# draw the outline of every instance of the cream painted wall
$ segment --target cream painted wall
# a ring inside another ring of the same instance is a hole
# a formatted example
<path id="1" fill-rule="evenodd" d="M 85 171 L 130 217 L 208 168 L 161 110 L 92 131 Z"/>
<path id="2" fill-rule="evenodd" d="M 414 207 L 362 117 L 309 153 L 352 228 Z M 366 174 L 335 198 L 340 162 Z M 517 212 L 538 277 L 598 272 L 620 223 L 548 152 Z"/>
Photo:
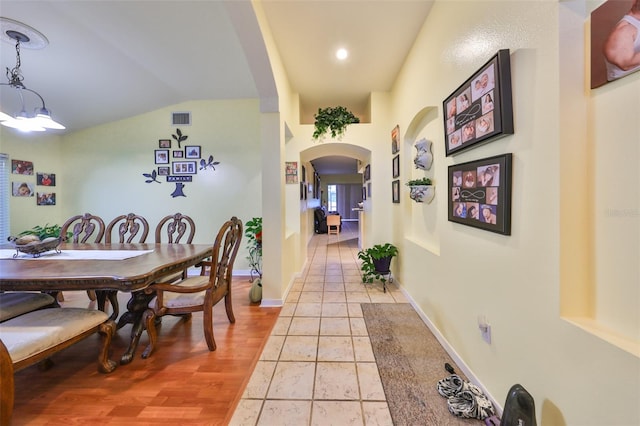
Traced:
<path id="1" fill-rule="evenodd" d="M 585 91 L 584 55 L 561 56 L 564 50 L 584 52 L 587 15 L 584 2 L 436 2 L 393 90 L 390 115 L 406 130 L 425 108 L 437 108 L 438 116 L 415 133 L 434 141 L 434 170 L 425 173 L 436 180 L 436 198 L 431 205 L 415 206 L 405 199 L 392 211 L 395 233 L 393 240 L 400 245 L 400 282 L 488 391 L 502 404 L 510 385 L 521 382 L 535 397 L 539 425 L 640 425 L 640 358 L 561 318 L 560 295 L 566 279 L 577 279 L 570 273 L 562 275 L 561 250 L 567 250 L 560 237 L 584 239 L 584 227 L 565 231 L 568 216 L 562 212 L 560 200 L 571 187 L 560 183 L 568 162 L 583 161 L 571 168 L 595 169 L 586 185 L 593 184 L 596 190 L 590 209 L 595 252 L 578 256 L 595 260 L 596 321 L 637 338 L 638 316 L 638 159 L 639 121 L 637 116 L 640 84 L 638 74 L 598 91 Z M 515 134 L 449 158 L 444 155 L 441 101 L 500 48 L 511 49 Z M 503 236 L 448 222 L 445 193 L 448 165 L 508 152 L 514 154 L 512 236 Z M 586 150 L 581 141 L 566 140 L 586 135 L 593 141 L 593 154 L 576 153 L 575 159 L 560 148 L 566 143 Z M 477 326 L 477 315 L 484 315 L 492 327 L 492 344 L 484 343 Z M 412 157 L 411 141 L 403 141 L 401 156 Z M 578 96 L 574 103 L 560 102 L 561 96 Z M 611 150 L 611 141 L 623 149 Z M 589 121 L 583 119 L 590 110 Z"/>
<path id="2" fill-rule="evenodd" d="M 64 218 L 89 211 L 109 221 L 118 215 L 132 212 L 145 216 L 153 228 L 162 216 L 179 212 L 191 216 L 198 225 L 194 243 L 211 243 L 222 223 L 234 215 L 245 221 L 262 214 L 262 181 L 258 100 L 235 100 L 231 101 L 195 101 L 176 105 L 123 120 L 72 133 L 64 137 L 60 153 L 65 165 L 58 177 L 64 191 L 59 199 Z M 158 177 L 159 182 L 145 183 L 144 173 L 150 173 L 159 166 L 154 163 L 154 150 L 158 148 L 158 139 L 172 139 L 172 150 L 177 150 L 177 142 L 171 138 L 177 129 L 169 124 L 173 111 L 191 111 L 193 125 L 177 127 L 188 137 L 181 145 L 200 145 L 203 157 L 213 156 L 220 164 L 215 166 L 216 170 L 198 171 L 191 182 L 185 183 L 183 190 L 185 197 L 171 197 L 176 185 Z M 236 261 L 236 271 L 249 270 L 243 243 Z"/>
<path id="3" fill-rule="evenodd" d="M 59 224 L 63 216 L 63 205 L 60 199 L 64 194 L 65 187 L 61 177 L 66 165 L 60 158 L 61 144 L 60 136 L 47 133 L 34 133 L 26 134 L 0 125 L 0 151 L 9 155 L 10 159 L 34 162 L 34 173 L 56 173 L 56 187 L 44 187 L 36 185 L 36 175 L 21 175 L 11 174 L 8 179 L 12 182 L 27 182 L 33 184 L 35 192 L 56 192 L 57 202 L 55 206 L 37 206 L 35 197 L 16 197 L 10 196 L 9 200 L 10 218 L 10 235 L 16 235 L 20 232 L 38 225 L 43 226 L 47 224 Z"/>

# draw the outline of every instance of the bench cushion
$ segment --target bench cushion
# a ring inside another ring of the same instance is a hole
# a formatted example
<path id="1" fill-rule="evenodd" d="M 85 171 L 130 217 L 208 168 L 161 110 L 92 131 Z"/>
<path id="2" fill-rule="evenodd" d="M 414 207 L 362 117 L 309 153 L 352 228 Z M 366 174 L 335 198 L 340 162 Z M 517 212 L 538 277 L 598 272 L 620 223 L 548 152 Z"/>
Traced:
<path id="1" fill-rule="evenodd" d="M 0 338 L 7 348 L 13 363 L 21 361 L 75 337 L 99 325 L 108 319 L 108 315 L 102 311 L 79 308 L 52 308 L 30 312 L 0 323 Z"/>
<path id="2" fill-rule="evenodd" d="M 0 293 L 0 322 L 7 320 L 28 312 L 36 310 L 49 305 L 55 302 L 54 298 L 48 294 L 40 293 L 18 292 L 8 292 L 4 293 Z"/>

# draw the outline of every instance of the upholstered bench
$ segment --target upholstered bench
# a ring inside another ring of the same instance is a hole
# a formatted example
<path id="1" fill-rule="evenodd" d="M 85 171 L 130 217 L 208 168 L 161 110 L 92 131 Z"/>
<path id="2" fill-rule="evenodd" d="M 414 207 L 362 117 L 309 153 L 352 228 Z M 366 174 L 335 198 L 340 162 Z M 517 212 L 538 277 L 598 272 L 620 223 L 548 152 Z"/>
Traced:
<path id="1" fill-rule="evenodd" d="M 108 358 L 111 340 L 115 329 L 115 322 L 109 319 L 107 314 L 101 311 L 79 308 L 51 308 L 33 311 L 20 315 L 0 323 L 0 389 L 1 393 L 0 416 L 0 424 L 3 426 L 10 423 L 13 408 L 14 388 L 14 373 L 22 369 L 47 359 L 54 354 L 97 332 L 104 336 L 102 346 L 98 360 L 98 368 L 101 373 L 111 373 L 116 367 L 116 363 Z"/>
<path id="2" fill-rule="evenodd" d="M 55 299 L 48 294 L 40 293 L 18 292 L 7 292 L 5 293 L 0 293 L 0 322 L 2 322 L 31 311 L 37 310 L 55 303 Z"/>

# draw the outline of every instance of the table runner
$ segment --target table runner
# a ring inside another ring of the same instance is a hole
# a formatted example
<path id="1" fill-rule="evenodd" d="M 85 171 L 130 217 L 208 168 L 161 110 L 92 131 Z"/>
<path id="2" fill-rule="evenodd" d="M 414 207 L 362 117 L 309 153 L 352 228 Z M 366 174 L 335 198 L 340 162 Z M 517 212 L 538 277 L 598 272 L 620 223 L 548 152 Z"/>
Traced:
<path id="1" fill-rule="evenodd" d="M 0 249 L 0 259 L 31 260 L 45 259 L 50 260 L 122 260 L 140 256 L 149 253 L 153 252 L 153 250 L 64 250 L 58 254 L 52 250 L 47 252 L 41 253 L 39 257 L 35 257 L 29 254 L 21 253 L 15 258 L 14 257 L 17 251 L 14 249 Z"/>

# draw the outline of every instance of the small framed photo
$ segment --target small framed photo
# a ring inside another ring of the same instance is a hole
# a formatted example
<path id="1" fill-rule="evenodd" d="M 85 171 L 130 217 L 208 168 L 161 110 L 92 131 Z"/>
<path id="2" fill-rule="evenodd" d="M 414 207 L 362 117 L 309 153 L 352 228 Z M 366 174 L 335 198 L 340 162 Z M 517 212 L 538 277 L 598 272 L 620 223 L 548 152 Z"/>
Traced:
<path id="1" fill-rule="evenodd" d="M 33 162 L 29 161 L 17 160 L 11 160 L 12 166 L 12 174 L 33 175 L 34 173 L 34 169 Z"/>
<path id="2" fill-rule="evenodd" d="M 366 186 L 363 186 L 362 189 L 362 199 L 363 201 L 367 199 L 367 190 Z"/>
<path id="3" fill-rule="evenodd" d="M 392 145 L 392 154 L 395 154 L 399 152 L 400 148 L 400 143 L 399 138 L 400 140 L 400 134 L 399 125 L 396 125 L 392 131 L 391 133 Z"/>
<path id="4" fill-rule="evenodd" d="M 12 195 L 15 197 L 30 197 L 34 196 L 34 189 L 32 183 L 24 182 L 12 182 Z"/>
<path id="5" fill-rule="evenodd" d="M 161 166 L 163 167 L 158 167 L 158 175 L 161 176 L 166 176 L 170 175 L 170 167 L 166 166 Z"/>
<path id="6" fill-rule="evenodd" d="M 399 180 L 395 180 L 393 181 L 392 182 L 392 202 L 395 203 L 400 203 L 400 182 Z"/>
<path id="7" fill-rule="evenodd" d="M 170 149 L 171 147 L 171 140 L 169 139 L 160 139 L 159 142 L 159 148 L 162 149 Z"/>
<path id="8" fill-rule="evenodd" d="M 201 158 L 201 146 L 185 146 L 185 158 L 192 159 L 197 159 Z"/>
<path id="9" fill-rule="evenodd" d="M 54 193 L 43 193 L 39 192 L 38 191 L 36 201 L 37 199 L 37 205 L 39 206 L 43 206 L 56 205 L 56 194 Z"/>
<path id="10" fill-rule="evenodd" d="M 36 178 L 37 185 L 44 186 L 55 186 L 55 174 L 49 173 L 38 173 L 36 174 L 37 180 Z"/>
<path id="11" fill-rule="evenodd" d="M 155 150 L 155 164 L 169 164 L 169 150 Z"/>
<path id="12" fill-rule="evenodd" d="M 371 198 L 372 194 L 371 187 L 371 182 L 368 182 L 367 185 L 367 194 L 368 198 Z"/>
<path id="13" fill-rule="evenodd" d="M 364 180 L 366 181 L 370 180 L 370 166 L 369 164 L 365 167 L 364 174 Z"/>
<path id="14" fill-rule="evenodd" d="M 398 178 L 400 174 L 400 167 L 399 158 L 399 154 L 393 158 L 392 166 L 393 174 L 393 178 Z"/>
<path id="15" fill-rule="evenodd" d="M 176 150 L 172 151 L 172 157 L 175 158 L 183 158 L 184 156 L 184 152 L 180 150 Z"/>
<path id="16" fill-rule="evenodd" d="M 172 164 L 172 174 L 177 175 L 193 175 L 197 173 L 197 166 L 195 161 L 174 161 Z"/>

